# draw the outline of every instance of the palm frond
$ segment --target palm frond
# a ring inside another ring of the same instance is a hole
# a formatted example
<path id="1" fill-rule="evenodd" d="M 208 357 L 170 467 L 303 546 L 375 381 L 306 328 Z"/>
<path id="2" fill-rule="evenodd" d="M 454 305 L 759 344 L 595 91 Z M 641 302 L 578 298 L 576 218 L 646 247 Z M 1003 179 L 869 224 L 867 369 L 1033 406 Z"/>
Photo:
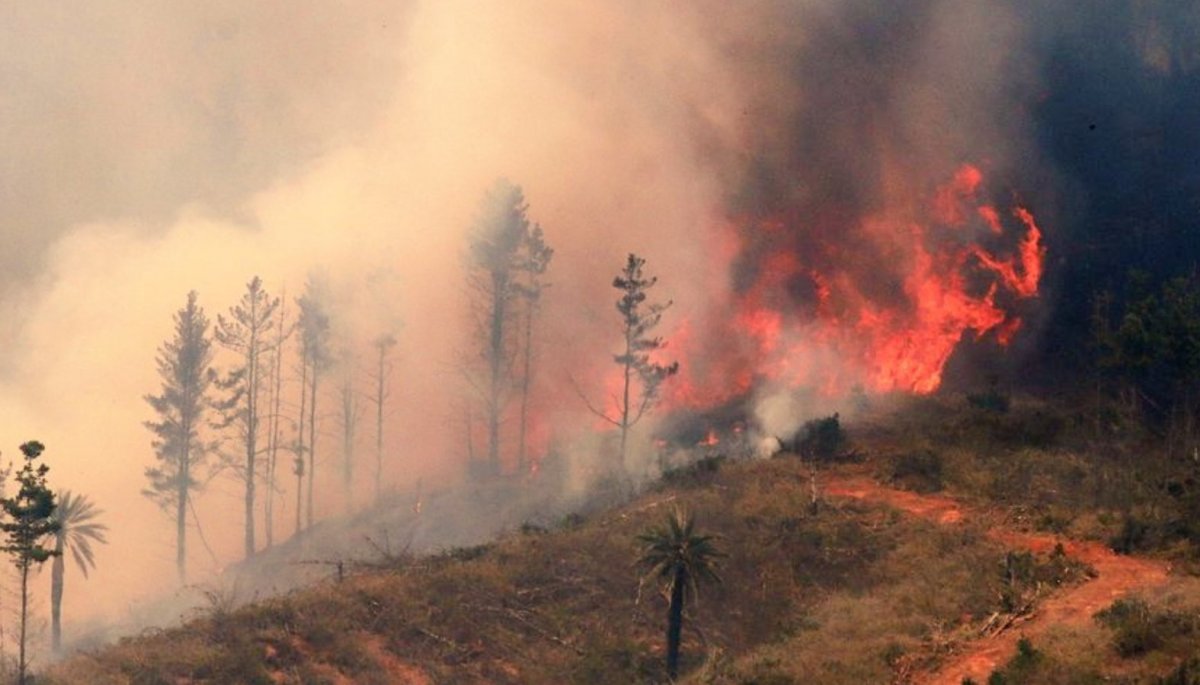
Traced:
<path id="1" fill-rule="evenodd" d="M 87 496 L 74 493 L 68 489 L 60 493 L 54 517 L 61 526 L 54 535 L 63 542 L 63 547 L 70 550 L 72 557 L 86 578 L 91 568 L 95 568 L 95 555 L 93 544 L 107 544 L 106 532 L 108 528 L 105 524 L 95 521 L 104 513 Z"/>

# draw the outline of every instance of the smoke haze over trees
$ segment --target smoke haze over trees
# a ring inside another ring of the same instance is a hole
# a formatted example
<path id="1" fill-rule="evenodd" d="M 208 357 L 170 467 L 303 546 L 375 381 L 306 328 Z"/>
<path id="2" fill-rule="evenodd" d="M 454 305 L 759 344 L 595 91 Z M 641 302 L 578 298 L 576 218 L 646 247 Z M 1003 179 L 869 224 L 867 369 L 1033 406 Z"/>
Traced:
<path id="1" fill-rule="evenodd" d="M 748 293 L 769 255 L 784 252 L 830 263 L 874 306 L 911 307 L 898 293 L 904 265 L 869 219 L 884 215 L 905 226 L 931 191 L 968 161 L 987 172 L 980 194 L 1000 203 L 1018 196 L 1046 229 L 1046 288 L 1020 306 L 1024 327 L 996 366 L 1053 369 L 1081 363 L 1090 329 L 1090 298 L 1099 288 L 1125 289 L 1127 266 L 1141 267 L 1156 281 L 1186 274 L 1196 265 L 1200 188 L 1200 15 L 1192 2 L 1099 0 L 1085 12 L 1065 2 L 1004 0 L 995 3 L 754 0 L 734 5 L 709 1 L 660 6 L 624 0 L 574 10 L 524 2 L 449 2 L 270 5 L 232 3 L 108 9 L 31 5 L 14 8 L 0 33 L 0 80 L 14 84 L 1 99 L 0 159 L 4 159 L 0 309 L 6 316 L 0 372 L 0 414 L 51 444 L 63 487 L 87 491 L 123 535 L 98 551 L 96 612 L 121 612 L 147 589 L 168 589 L 175 555 L 136 541 L 172 536 L 174 525 L 138 495 L 150 453 L 143 396 L 162 390 L 151 362 L 183 294 L 197 289 L 209 311 L 224 311 L 241 297 L 249 274 L 294 297 L 314 268 L 330 274 L 321 302 L 327 325 L 360 342 L 364 367 L 372 338 L 407 322 L 388 354 L 393 389 L 381 431 L 361 420 L 356 441 L 385 444 L 382 491 L 458 477 L 464 442 L 455 408 L 457 355 L 470 339 L 462 258 L 479 199 L 499 176 L 521 183 L 555 250 L 548 294 L 538 302 L 536 372 L 528 379 L 530 460 L 556 440 L 555 429 L 585 416 L 564 379 L 569 368 L 583 387 L 603 387 L 617 337 L 612 330 L 611 271 L 631 250 L 647 257 L 676 302 L 662 327 L 673 348 L 744 352 L 734 340 L 702 340 L 733 294 Z M 299 332 L 282 367 L 278 432 L 288 490 L 272 514 L 275 536 L 340 510 L 338 406 L 328 344 Z M 245 488 L 218 478 L 198 504 L 220 560 L 245 553 Z M 798 330 L 817 306 L 820 283 L 808 277 L 783 282 L 772 294 Z M 295 502 L 290 452 L 300 421 L 305 496 Z M 986 341 L 967 343 L 950 366 L 981 358 Z M 294 349 L 306 345 L 319 362 L 300 375 Z M 217 569 L 202 552 L 189 549 L 189 568 Z M 229 350 L 215 350 L 217 367 L 232 368 Z M 371 483 L 374 469 L 356 468 L 353 477 Z M 517 421 L 498 429 L 516 444 Z"/>

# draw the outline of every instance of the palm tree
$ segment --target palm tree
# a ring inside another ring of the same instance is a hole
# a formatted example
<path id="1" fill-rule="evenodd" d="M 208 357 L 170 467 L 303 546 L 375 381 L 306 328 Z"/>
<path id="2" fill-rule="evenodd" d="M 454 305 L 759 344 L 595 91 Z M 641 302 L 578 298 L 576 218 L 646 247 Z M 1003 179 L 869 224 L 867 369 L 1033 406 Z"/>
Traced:
<path id="1" fill-rule="evenodd" d="M 61 648 L 61 609 L 64 584 L 64 551 L 69 549 L 78 567 L 86 578 L 90 568 L 95 568 L 93 543 L 106 544 L 107 525 L 94 520 L 103 513 L 84 495 L 78 495 L 65 489 L 60 495 L 59 503 L 54 515 L 61 527 L 53 534 L 57 555 L 53 560 L 51 572 L 52 632 L 53 651 L 58 652 Z"/>
<path id="2" fill-rule="evenodd" d="M 667 647 L 667 674 L 673 681 L 677 675 L 684 602 L 688 594 L 697 595 L 697 581 L 722 582 L 717 572 L 718 558 L 725 556 L 714 545 L 715 536 L 695 534 L 694 529 L 694 517 L 677 507 L 667 518 L 665 526 L 653 528 L 637 538 L 644 545 L 638 563 L 648 569 L 645 578 L 656 577 L 666 581 L 670 599 L 668 614 Z"/>

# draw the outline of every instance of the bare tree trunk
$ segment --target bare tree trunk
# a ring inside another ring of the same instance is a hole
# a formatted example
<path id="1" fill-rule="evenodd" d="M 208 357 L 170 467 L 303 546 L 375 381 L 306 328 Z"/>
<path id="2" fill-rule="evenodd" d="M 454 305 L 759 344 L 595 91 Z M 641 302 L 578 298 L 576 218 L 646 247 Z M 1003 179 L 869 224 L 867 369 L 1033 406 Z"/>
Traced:
<path id="1" fill-rule="evenodd" d="M 667 649 L 667 666 L 668 676 L 671 681 L 675 680 L 678 674 L 678 665 L 681 639 L 682 617 L 684 598 L 684 590 L 687 581 L 685 571 L 680 567 L 675 570 L 671 591 L 671 596 L 668 614 Z"/>
<path id="2" fill-rule="evenodd" d="M 625 465 L 627 446 L 627 437 L 630 426 L 629 418 L 630 414 L 630 402 L 632 359 L 632 331 L 627 327 L 625 334 L 625 352 L 623 370 L 623 391 L 621 408 L 619 466 L 622 470 Z"/>
<path id="3" fill-rule="evenodd" d="M 311 392 L 309 404 L 309 436 L 308 447 L 309 463 L 307 497 L 307 527 L 311 528 L 314 524 L 314 491 L 315 469 L 315 418 L 318 383 L 318 370 L 314 359 L 311 382 Z"/>
<path id="4" fill-rule="evenodd" d="M 28 601 L 28 583 L 29 561 L 25 560 L 21 567 L 21 606 L 18 681 L 20 685 L 25 685 L 27 681 L 26 641 L 27 629 Z"/>
<path id="5" fill-rule="evenodd" d="M 490 383 L 487 412 L 488 430 L 488 467 L 493 475 L 499 472 L 499 438 L 501 388 L 503 371 L 505 300 L 508 290 L 507 279 L 493 276 L 493 302 L 489 335 L 489 349 Z"/>
<path id="6" fill-rule="evenodd" d="M 524 474 L 527 469 L 527 427 L 529 392 L 532 373 L 532 333 L 535 308 L 535 303 L 531 298 L 529 302 L 524 332 L 523 367 L 519 424 L 518 451 L 518 472 Z"/>
<path id="7" fill-rule="evenodd" d="M 64 537 L 61 530 L 56 536 L 56 543 L 55 548 L 56 554 L 52 562 L 51 574 L 52 580 L 51 594 L 52 630 L 52 651 L 56 654 L 60 654 L 62 643 L 61 615 L 64 581 L 65 564 L 63 555 L 64 551 Z"/>
<path id="8" fill-rule="evenodd" d="M 176 521 L 177 529 L 177 540 L 176 561 L 178 577 L 180 586 L 186 585 L 186 523 L 190 478 L 190 458 L 188 440 L 187 437 L 182 448 L 181 461 L 179 467 Z M 188 429 L 185 435 L 190 435 L 190 425 L 185 423 Z"/>
<path id="9" fill-rule="evenodd" d="M 258 345 L 257 332 L 252 329 L 247 356 L 247 412 L 246 461 L 244 511 L 245 521 L 244 556 L 247 560 L 253 556 L 256 548 L 254 507 L 256 494 L 256 476 L 258 416 Z"/>
<path id="10" fill-rule="evenodd" d="M 342 472 L 344 500 L 347 513 L 353 512 L 352 494 L 354 459 L 354 447 L 358 410 L 357 399 L 354 393 L 352 370 L 346 370 L 341 391 L 342 409 L 342 429 L 343 467 Z"/>
<path id="11" fill-rule="evenodd" d="M 385 366 L 386 348 L 385 344 L 380 344 L 379 349 L 378 370 L 376 394 L 376 458 L 375 483 L 375 499 L 378 503 L 381 496 L 382 468 L 383 464 L 383 410 L 385 395 Z"/>
<path id="12" fill-rule="evenodd" d="M 297 477 L 296 520 L 296 535 L 299 535 L 302 529 L 303 503 L 302 497 L 303 493 L 305 454 L 305 424 L 307 403 L 308 381 L 307 377 L 308 365 L 307 359 L 302 354 L 301 361 L 301 398 L 297 434 L 297 441 L 295 473 Z"/>

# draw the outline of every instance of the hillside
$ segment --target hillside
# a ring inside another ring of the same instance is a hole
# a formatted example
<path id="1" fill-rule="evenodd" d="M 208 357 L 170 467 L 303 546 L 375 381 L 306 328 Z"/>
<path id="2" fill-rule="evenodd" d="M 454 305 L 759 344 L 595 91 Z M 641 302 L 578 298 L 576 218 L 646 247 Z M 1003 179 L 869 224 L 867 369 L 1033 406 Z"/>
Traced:
<path id="1" fill-rule="evenodd" d="M 616 683 L 662 682 L 666 604 L 657 584 L 639 579 L 637 536 L 678 506 L 695 513 L 702 531 L 717 534 L 724 553 L 720 584 L 706 584 L 686 610 L 682 671 L 685 682 L 723 683 L 978 683 L 1190 683 L 1186 661 L 1200 631 L 1200 581 L 1190 576 L 1196 555 L 1186 538 L 1155 532 L 1171 516 L 1169 502 L 1144 515 L 1154 493 L 1119 471 L 1123 452 L 1151 439 L 1132 430 L 1106 440 L 1110 454 L 1087 448 L 1096 437 L 1085 415 L 1028 402 L 1001 413 L 973 407 L 953 398 L 910 402 L 899 410 L 871 413 L 847 426 L 852 447 L 822 466 L 816 479 L 823 500 L 813 513 L 809 466 L 788 452 L 766 459 L 723 457 L 720 446 L 697 448 L 695 464 L 672 472 L 627 503 L 586 516 L 568 515 L 547 526 L 523 525 L 490 542 L 421 557 L 397 552 L 301 590 L 234 609 L 216 596 L 210 611 L 179 628 L 152 632 L 53 666 L 38 682 L 87 683 Z M 1139 556 L 1116 555 L 1108 547 L 1123 547 Z M 1142 532 L 1130 538 L 1131 519 Z"/>

